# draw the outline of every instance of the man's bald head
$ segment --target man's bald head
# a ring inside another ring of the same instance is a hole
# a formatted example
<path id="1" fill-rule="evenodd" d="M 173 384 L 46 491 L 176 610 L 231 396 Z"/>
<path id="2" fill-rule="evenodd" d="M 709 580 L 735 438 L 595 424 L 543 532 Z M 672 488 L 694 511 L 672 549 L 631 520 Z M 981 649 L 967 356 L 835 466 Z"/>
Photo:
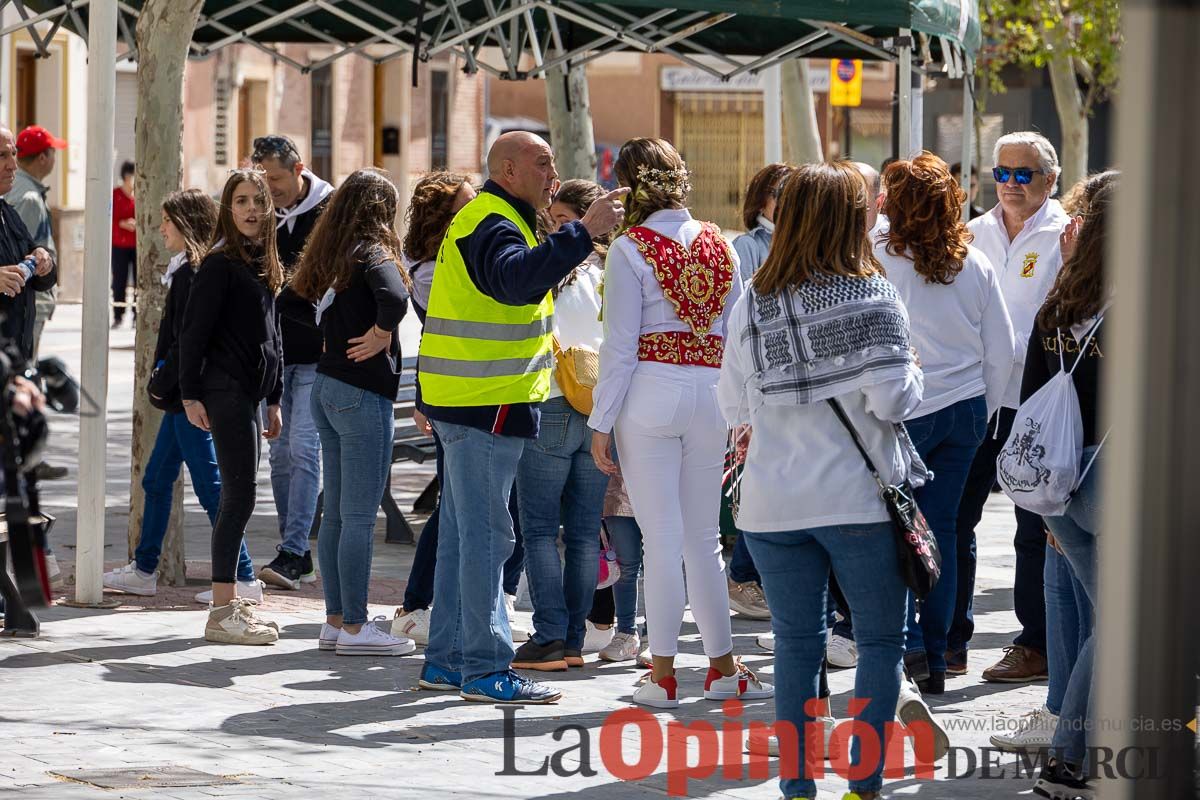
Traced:
<path id="1" fill-rule="evenodd" d="M 552 150 L 546 141 L 532 132 L 516 131 L 501 135 L 491 147 L 487 159 L 489 177 L 512 195 L 528 203 L 536 209 L 541 209 L 548 205 L 557 176 Z"/>

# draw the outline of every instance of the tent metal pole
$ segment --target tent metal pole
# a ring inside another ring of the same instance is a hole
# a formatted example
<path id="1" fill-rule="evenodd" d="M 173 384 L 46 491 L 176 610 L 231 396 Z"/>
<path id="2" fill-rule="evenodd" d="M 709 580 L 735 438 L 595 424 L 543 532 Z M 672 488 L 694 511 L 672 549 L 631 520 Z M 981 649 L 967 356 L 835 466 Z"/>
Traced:
<path id="1" fill-rule="evenodd" d="M 109 323 L 109 292 L 111 261 L 112 190 L 117 28 L 117 0 L 93 0 L 89 9 L 88 46 L 88 68 L 86 184 L 84 297 L 81 346 L 81 393 L 78 500 L 75 603 L 86 605 L 99 604 L 102 599 L 102 576 L 104 563 Z"/>
<path id="2" fill-rule="evenodd" d="M 910 29 L 900 29 L 897 41 L 897 49 L 899 60 L 898 99 L 898 126 L 899 130 L 898 145 L 898 156 L 901 160 L 911 157 L 912 113 L 912 83 L 911 76 L 912 54 L 912 38 Z"/>
<path id="3" fill-rule="evenodd" d="M 783 162 L 782 121 L 782 77 L 781 66 L 777 64 L 763 71 L 763 79 L 764 150 L 765 162 L 769 164 Z"/>
<path id="4" fill-rule="evenodd" d="M 960 182 L 967 199 L 963 205 L 962 216 L 963 222 L 969 222 L 971 205 L 970 196 L 970 186 L 974 152 L 973 136 L 974 132 L 974 60 L 964 54 L 962 125 L 963 125 Z"/>

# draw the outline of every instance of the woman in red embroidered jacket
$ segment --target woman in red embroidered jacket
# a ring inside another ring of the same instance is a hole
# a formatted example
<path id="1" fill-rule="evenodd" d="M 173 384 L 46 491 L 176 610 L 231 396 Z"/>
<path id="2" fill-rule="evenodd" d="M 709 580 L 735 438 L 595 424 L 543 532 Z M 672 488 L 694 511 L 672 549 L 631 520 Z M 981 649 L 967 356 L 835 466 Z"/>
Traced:
<path id="1" fill-rule="evenodd" d="M 623 476 L 643 536 L 647 619 L 654 667 L 633 694 L 634 702 L 660 708 L 675 708 L 679 703 L 674 665 L 685 604 L 689 599 L 710 665 L 703 695 L 708 699 L 771 697 L 775 691 L 734 659 L 724 569 L 718 532 L 722 470 L 727 430 L 715 399 L 727 314 L 743 290 L 736 255 L 715 225 L 694 220 L 687 210 L 688 172 L 682 158 L 668 142 L 658 139 L 632 139 L 621 148 L 615 168 L 620 185 L 630 187 L 626 219 L 629 226 L 608 251 L 604 283 L 604 341 L 600 350 L 600 375 L 594 394 L 592 453 L 601 469 L 611 475 L 618 471 L 611 457 L 611 437 L 615 431 Z"/>

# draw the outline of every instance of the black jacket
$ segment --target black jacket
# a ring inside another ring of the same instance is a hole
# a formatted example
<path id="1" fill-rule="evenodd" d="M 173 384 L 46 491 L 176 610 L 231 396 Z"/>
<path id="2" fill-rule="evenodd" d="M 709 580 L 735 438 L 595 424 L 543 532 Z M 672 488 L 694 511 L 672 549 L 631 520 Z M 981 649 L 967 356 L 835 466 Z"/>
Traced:
<path id="1" fill-rule="evenodd" d="M 154 355 L 155 367 L 148 387 L 152 404 L 166 412 L 181 413 L 183 408 L 179 393 L 179 340 L 190 290 L 195 277 L 195 269 L 186 261 L 174 272 L 167 294 Z"/>
<path id="2" fill-rule="evenodd" d="M 35 291 L 47 291 L 57 283 L 57 263 L 51 272 L 43 276 L 34 275 L 25 285 L 22 291 L 14 297 L 0 294 L 0 338 L 17 342 L 21 352 L 27 359 L 32 357 L 35 316 Z M 7 266 L 19 263 L 37 247 L 25 225 L 14 208 L 0 197 L 0 265 Z"/>
<path id="3" fill-rule="evenodd" d="M 285 286 L 279 297 L 280 302 L 294 307 L 290 315 L 281 317 L 280 327 L 283 343 L 284 364 L 314 364 L 320 360 L 322 349 L 322 338 L 319 330 L 315 328 L 315 305 L 304 300 L 294 293 L 289 286 Z M 277 226 L 276 234 L 279 257 L 286 275 L 290 276 L 294 272 L 304 248 L 318 219 L 327 206 L 332 195 L 328 195 L 314 207 L 294 217 L 291 229 L 286 223 Z M 301 321 L 288 317 L 303 313 L 305 306 L 308 310 L 306 321 Z"/>
<path id="4" fill-rule="evenodd" d="M 377 263 L 364 263 L 354 272 L 349 285 L 337 294 L 331 304 L 322 314 L 321 327 L 326 345 L 318 366 L 318 372 L 359 388 L 366 389 L 394 401 L 398 392 L 401 357 L 397 328 L 406 313 L 409 296 L 397 265 L 390 260 Z M 388 348 L 364 362 L 353 362 L 346 357 L 350 339 L 362 336 L 373 325 L 393 333 Z"/>
<path id="5" fill-rule="evenodd" d="M 537 247 L 530 248 L 518 227 L 501 215 L 491 215 L 483 220 L 471 234 L 456 241 L 467 268 L 467 272 L 477 290 L 501 303 L 516 306 L 536 304 L 593 252 L 592 240 L 583 224 L 577 221 L 566 224 Z M 538 435 L 539 413 L 537 403 L 523 403 L 500 406 L 464 407 L 433 406 L 421 403 L 428 417 L 446 422 L 478 428 L 496 434 L 532 438 Z M 537 229 L 534 208 L 509 194 L 495 182 L 488 181 L 481 191 L 499 196 L 516 209 L 532 231 Z"/>
<path id="6" fill-rule="evenodd" d="M 267 399 L 270 405 L 278 404 L 282 393 L 282 352 L 273 294 L 258 275 L 257 267 L 242 262 L 222 250 L 207 255 L 196 273 L 187 302 L 179 343 L 180 372 L 179 381 L 182 400 L 202 399 L 203 374 L 212 368 L 220 369 L 234 379 L 253 401 Z"/>

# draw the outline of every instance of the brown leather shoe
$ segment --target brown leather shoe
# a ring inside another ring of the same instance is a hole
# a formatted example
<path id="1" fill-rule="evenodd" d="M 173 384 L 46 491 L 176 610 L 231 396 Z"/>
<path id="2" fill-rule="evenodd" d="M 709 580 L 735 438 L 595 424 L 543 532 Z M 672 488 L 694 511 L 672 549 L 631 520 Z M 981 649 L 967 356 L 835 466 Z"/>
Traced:
<path id="1" fill-rule="evenodd" d="M 1048 679 L 1047 662 L 1045 656 L 1032 649 L 1022 646 L 1015 645 L 1005 648 L 1005 654 L 1001 660 L 983 672 L 982 676 L 985 681 L 1004 683 L 1021 683 L 1038 681 Z"/>

